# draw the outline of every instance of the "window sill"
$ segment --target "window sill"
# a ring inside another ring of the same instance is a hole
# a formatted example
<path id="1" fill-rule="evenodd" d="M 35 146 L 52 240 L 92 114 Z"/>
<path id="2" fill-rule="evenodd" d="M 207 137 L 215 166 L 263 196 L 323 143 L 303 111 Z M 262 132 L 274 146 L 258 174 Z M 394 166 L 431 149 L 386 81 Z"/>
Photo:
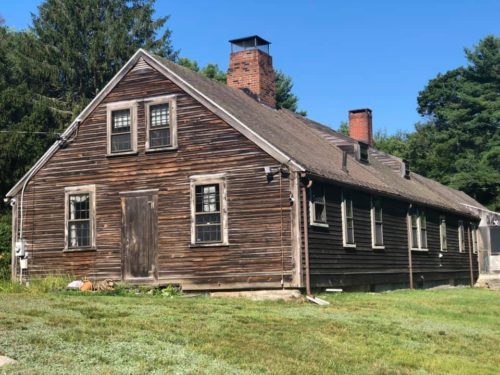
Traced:
<path id="1" fill-rule="evenodd" d="M 352 249 L 356 248 L 356 244 L 343 244 L 344 249 L 345 248 L 349 248 Z"/>
<path id="2" fill-rule="evenodd" d="M 197 243 L 195 244 L 190 244 L 189 247 L 192 248 L 197 248 L 214 247 L 227 247 L 231 246 L 227 243 Z"/>
<path id="3" fill-rule="evenodd" d="M 146 154 L 160 152 L 173 151 L 177 151 L 179 147 L 175 146 L 168 146 L 170 147 L 166 147 L 150 148 L 146 149 L 145 152 Z"/>
<path id="4" fill-rule="evenodd" d="M 81 248 L 64 248 L 63 251 L 65 253 L 82 252 L 93 252 L 97 251 L 97 248 L 95 247 L 83 247 Z"/>
<path id="5" fill-rule="evenodd" d="M 449 251 L 446 249 L 441 249 L 440 251 L 441 253 L 445 253 Z"/>
<path id="6" fill-rule="evenodd" d="M 311 222 L 310 225 L 312 227 L 329 228 L 329 224 L 325 223 L 319 223 Z"/>
<path id="7" fill-rule="evenodd" d="M 129 152 L 111 153 L 106 154 L 106 157 L 110 158 L 114 157 L 127 156 L 131 156 L 138 155 L 138 151 L 127 151 Z"/>
<path id="8" fill-rule="evenodd" d="M 418 252 L 428 252 L 429 250 L 430 249 L 426 249 L 422 248 L 423 249 L 417 248 L 413 248 L 410 250 Z"/>
<path id="9" fill-rule="evenodd" d="M 371 249 L 376 250 L 385 250 L 385 246 L 383 245 L 376 245 L 371 247 L 373 248 Z"/>

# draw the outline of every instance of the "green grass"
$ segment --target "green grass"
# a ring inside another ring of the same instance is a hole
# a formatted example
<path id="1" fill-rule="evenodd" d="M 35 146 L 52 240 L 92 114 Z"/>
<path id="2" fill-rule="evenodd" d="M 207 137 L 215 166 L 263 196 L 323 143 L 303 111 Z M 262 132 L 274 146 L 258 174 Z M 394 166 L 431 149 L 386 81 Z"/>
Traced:
<path id="1" fill-rule="evenodd" d="M 332 303 L 325 307 L 297 302 L 253 302 L 241 299 L 214 299 L 206 297 L 126 296 L 83 295 L 79 293 L 37 293 L 24 290 L 8 290 L 4 287 L 0 295 L 0 353 L 17 359 L 20 364 L 0 369 L 0 373 L 41 374 L 472 374 L 498 374 L 500 361 L 500 293 L 482 289 L 464 289 L 421 291 L 401 291 L 378 294 L 362 294 L 322 295 Z"/>

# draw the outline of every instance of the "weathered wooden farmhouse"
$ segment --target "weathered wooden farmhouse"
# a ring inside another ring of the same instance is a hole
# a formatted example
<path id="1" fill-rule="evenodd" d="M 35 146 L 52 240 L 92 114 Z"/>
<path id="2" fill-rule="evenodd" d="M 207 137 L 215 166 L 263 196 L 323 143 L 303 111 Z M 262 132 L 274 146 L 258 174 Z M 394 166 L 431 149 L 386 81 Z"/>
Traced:
<path id="1" fill-rule="evenodd" d="M 66 274 L 93 279 L 113 279 L 138 283 L 179 284 L 186 290 L 207 289 L 305 288 L 340 287 L 345 289 L 432 285 L 439 283 L 469 283 L 477 277 L 477 228 L 480 217 L 466 207 L 483 207 L 471 197 L 412 172 L 407 162 L 372 148 L 372 112 L 368 109 L 349 111 L 350 137 L 287 110 L 275 109 L 274 73 L 268 42 L 256 36 L 231 41 L 232 48 L 226 86 L 140 49 L 66 130 L 62 136 L 8 194 L 13 210 L 13 278 L 30 278 L 47 274 Z"/>

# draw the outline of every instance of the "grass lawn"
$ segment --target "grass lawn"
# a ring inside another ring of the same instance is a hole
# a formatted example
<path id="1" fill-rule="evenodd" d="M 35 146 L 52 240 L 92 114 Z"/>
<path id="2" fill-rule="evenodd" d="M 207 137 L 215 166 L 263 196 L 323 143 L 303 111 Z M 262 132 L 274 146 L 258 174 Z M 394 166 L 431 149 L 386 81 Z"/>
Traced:
<path id="1" fill-rule="evenodd" d="M 0 368 L 0 373 L 46 374 L 338 374 L 500 374 L 500 292 L 466 288 L 462 289 L 423 291 L 401 291 L 377 294 L 358 293 L 321 296 L 332 303 L 327 307 L 295 302 L 255 302 L 239 299 L 213 299 L 206 297 L 120 296 L 86 295 L 75 293 L 0 292 L 0 353 L 19 360 L 16 366 Z"/>

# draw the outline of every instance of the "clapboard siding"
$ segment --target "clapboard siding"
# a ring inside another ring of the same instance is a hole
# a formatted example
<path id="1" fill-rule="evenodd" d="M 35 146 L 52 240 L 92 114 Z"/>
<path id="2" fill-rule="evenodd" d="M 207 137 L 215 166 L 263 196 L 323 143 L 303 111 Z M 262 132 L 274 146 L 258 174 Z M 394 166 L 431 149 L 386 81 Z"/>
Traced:
<path id="1" fill-rule="evenodd" d="M 354 218 L 354 227 L 356 248 L 344 248 L 342 238 L 342 219 L 341 210 L 342 188 L 331 184 L 325 184 L 328 228 L 319 227 L 312 225 L 308 225 L 311 280 L 312 287 L 338 286 L 343 287 L 382 284 L 407 284 L 409 280 L 408 262 L 407 215 L 409 203 L 382 197 L 384 234 L 384 249 L 372 249 L 371 236 L 371 220 L 370 215 L 371 197 L 368 193 L 343 189 L 350 193 L 353 200 Z M 470 279 L 468 244 L 464 253 L 458 252 L 458 216 L 422 207 L 426 211 L 428 234 L 428 252 L 411 251 L 415 286 L 425 282 L 459 280 L 466 281 Z M 439 220 L 440 214 L 447 217 L 448 251 L 441 254 L 440 247 Z M 473 268 L 475 277 L 477 277 L 477 257 L 473 253 Z M 470 223 L 469 219 L 462 218 L 466 227 L 466 233 Z"/>
<path id="2" fill-rule="evenodd" d="M 159 282 L 179 282 L 189 287 L 230 287 L 236 283 L 249 287 L 263 283 L 279 284 L 283 274 L 286 285 L 290 283 L 293 270 L 291 236 L 290 180 L 285 176 L 277 176 L 269 183 L 264 172 L 264 166 L 280 167 L 278 162 L 159 73 L 142 61 L 127 74 L 85 121 L 81 124 L 75 141 L 57 152 L 29 183 L 25 197 L 25 236 L 28 242 L 30 276 L 57 273 L 67 273 L 86 277 L 121 279 L 121 229 L 122 221 L 120 192 L 148 189 L 158 189 L 158 270 Z M 145 120 L 144 105 L 141 101 L 138 106 L 138 155 L 106 157 L 106 104 L 126 100 L 134 100 L 167 94 L 177 94 L 178 150 L 161 152 L 145 153 Z M 190 247 L 190 192 L 189 177 L 194 174 L 226 173 L 229 229 L 229 246 Z M 96 184 L 96 251 L 76 252 L 63 252 L 64 244 L 64 187 Z"/>

